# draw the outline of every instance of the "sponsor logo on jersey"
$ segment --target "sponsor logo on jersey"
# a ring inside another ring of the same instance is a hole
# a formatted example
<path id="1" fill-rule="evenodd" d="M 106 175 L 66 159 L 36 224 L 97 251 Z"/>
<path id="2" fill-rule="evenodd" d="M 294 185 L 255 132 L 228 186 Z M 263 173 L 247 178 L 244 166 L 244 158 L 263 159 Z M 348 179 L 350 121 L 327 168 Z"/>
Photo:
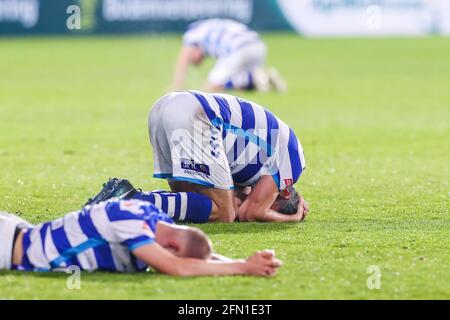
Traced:
<path id="1" fill-rule="evenodd" d="M 210 169 L 208 165 L 200 163 L 196 163 L 194 160 L 190 159 L 186 159 L 182 158 L 181 161 L 181 168 L 187 170 L 189 170 L 204 174 L 208 176 L 210 175 Z"/>

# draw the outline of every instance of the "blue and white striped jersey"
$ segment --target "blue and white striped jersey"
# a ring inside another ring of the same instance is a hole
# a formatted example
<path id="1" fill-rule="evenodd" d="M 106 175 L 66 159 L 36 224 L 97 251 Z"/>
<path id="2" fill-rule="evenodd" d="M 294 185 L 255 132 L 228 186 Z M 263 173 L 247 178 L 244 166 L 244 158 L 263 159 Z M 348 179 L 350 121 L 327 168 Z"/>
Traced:
<path id="1" fill-rule="evenodd" d="M 253 186 L 262 175 L 271 175 L 280 191 L 296 183 L 305 167 L 305 160 L 302 146 L 292 129 L 272 113 L 259 105 L 241 98 L 225 94 L 212 94 L 196 91 L 189 91 L 199 101 L 211 123 L 221 134 L 234 185 L 241 186 Z M 216 143 L 211 140 L 211 144 Z"/>
<path id="2" fill-rule="evenodd" d="M 209 19 L 207 20 L 201 20 L 190 25 L 188 30 L 184 33 L 183 40 L 184 44 L 190 46 L 197 46 L 203 51 L 205 55 L 217 58 L 225 56 L 232 53 L 250 43 L 261 41 L 257 33 L 249 29 L 246 25 L 232 20 L 222 19 Z"/>
<path id="3" fill-rule="evenodd" d="M 24 255 L 21 265 L 15 267 L 20 270 L 27 270 L 44 271 L 65 268 L 73 265 L 77 266 L 82 270 L 102 270 L 122 272 L 142 271 L 148 267 L 132 255 L 131 251 L 143 245 L 155 243 L 156 224 L 161 221 L 173 223 L 169 217 L 150 203 L 136 200 L 112 200 L 92 206 L 88 206 L 79 211 L 70 213 L 54 221 L 39 224 L 24 233 L 23 244 Z"/>

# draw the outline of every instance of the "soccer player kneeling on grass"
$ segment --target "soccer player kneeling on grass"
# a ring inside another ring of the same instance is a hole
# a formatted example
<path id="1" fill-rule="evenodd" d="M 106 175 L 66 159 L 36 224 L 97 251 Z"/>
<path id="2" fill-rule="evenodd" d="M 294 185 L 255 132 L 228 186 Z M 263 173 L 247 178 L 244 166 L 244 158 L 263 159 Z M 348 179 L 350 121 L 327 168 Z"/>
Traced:
<path id="1" fill-rule="evenodd" d="M 245 25 L 235 21 L 226 19 L 209 19 L 199 21 L 191 24 L 183 37 L 183 45 L 180 51 L 173 80 L 172 89 L 179 90 L 183 88 L 189 65 L 198 65 L 208 56 L 216 59 L 215 65 L 209 74 L 205 90 L 211 91 L 232 90 L 251 90 L 266 91 L 271 90 L 286 91 L 287 85 L 275 68 L 265 69 L 264 65 L 266 57 L 266 46 L 257 33 L 249 29 Z"/>
<path id="2" fill-rule="evenodd" d="M 292 129 L 272 113 L 255 103 L 234 96 L 223 94 L 210 94 L 198 91 L 185 91 L 166 94 L 156 102 L 151 110 L 148 121 L 150 140 L 153 148 L 154 164 L 154 177 L 167 179 L 172 192 L 193 192 L 205 195 L 212 200 L 213 206 L 209 221 L 227 222 L 240 221 L 292 222 L 303 220 L 308 212 L 308 206 L 293 187 L 305 168 L 305 162 L 302 145 Z"/>
<path id="3" fill-rule="evenodd" d="M 0 211 L 0 269 L 7 269 L 27 271 L 52 271 L 63 270 L 70 266 L 77 266 L 82 270 L 92 271 L 101 270 L 116 272 L 132 272 L 143 271 L 150 267 L 167 274 L 181 276 L 208 275 L 229 275 L 242 274 L 264 276 L 274 275 L 281 264 L 271 251 L 259 251 L 245 260 L 232 260 L 212 253 L 211 242 L 203 232 L 196 228 L 175 225 L 169 217 L 150 203 L 136 200 L 112 200 L 91 206 L 86 206 L 80 211 L 70 213 L 59 219 L 34 226 L 17 216 Z"/>
<path id="4" fill-rule="evenodd" d="M 185 91 L 167 94 L 156 102 L 149 115 L 149 131 L 154 157 L 154 177 L 167 179 L 172 193 L 144 192 L 134 189 L 127 180 L 111 179 L 97 195 L 87 203 L 93 203 L 115 197 L 145 200 L 153 203 L 178 220 L 194 222 L 230 222 L 237 221 L 286 222 L 295 222 L 304 220 L 309 210 L 308 205 L 293 186 L 298 180 L 305 167 L 305 161 L 301 144 L 292 129 L 269 111 L 256 104 L 234 96 L 222 94 L 210 94 L 197 91 Z"/>

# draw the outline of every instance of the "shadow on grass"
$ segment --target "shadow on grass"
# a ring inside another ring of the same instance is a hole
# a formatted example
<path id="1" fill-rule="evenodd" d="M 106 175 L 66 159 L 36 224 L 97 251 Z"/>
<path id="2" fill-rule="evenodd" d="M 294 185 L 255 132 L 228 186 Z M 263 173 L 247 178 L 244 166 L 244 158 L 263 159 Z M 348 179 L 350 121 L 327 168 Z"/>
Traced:
<path id="1" fill-rule="evenodd" d="M 159 273 L 153 270 L 145 272 L 138 272 L 122 273 L 116 272 L 96 271 L 92 272 L 82 271 L 81 276 L 82 281 L 93 283 L 109 283 L 132 285 L 139 285 L 143 284 L 148 280 L 155 284 L 167 281 L 173 282 L 172 281 L 188 283 L 191 282 L 197 283 L 198 279 L 210 279 L 215 280 L 218 278 L 214 276 L 203 276 L 181 277 L 177 277 Z M 12 276 L 17 280 L 23 279 L 24 281 L 33 280 L 43 280 L 47 279 L 53 281 L 66 281 L 73 274 L 62 271 L 52 272 L 36 272 L 14 271 L 8 271 L 4 270 L 0 272 L 0 277 Z"/>
<path id="2" fill-rule="evenodd" d="M 173 277 L 152 271 L 146 272 L 124 273 L 114 272 L 98 271 L 92 272 L 82 271 L 81 275 L 84 280 L 95 282 L 105 282 L 116 281 L 121 282 L 121 281 L 141 283 L 143 279 L 148 278 L 155 279 L 168 279 Z M 26 279 L 34 278 L 35 279 L 58 279 L 65 280 L 74 273 L 67 273 L 63 271 L 51 272 L 36 272 L 14 271 L 1 271 L 0 276 L 12 276 L 21 278 Z M 176 278 L 179 279 L 184 279 L 182 278 Z"/>
<path id="3" fill-rule="evenodd" d="M 191 225 L 200 228 L 208 234 L 242 234 L 265 233 L 283 231 L 298 228 L 300 224 L 296 223 L 242 223 L 220 224 L 214 224 Z"/>

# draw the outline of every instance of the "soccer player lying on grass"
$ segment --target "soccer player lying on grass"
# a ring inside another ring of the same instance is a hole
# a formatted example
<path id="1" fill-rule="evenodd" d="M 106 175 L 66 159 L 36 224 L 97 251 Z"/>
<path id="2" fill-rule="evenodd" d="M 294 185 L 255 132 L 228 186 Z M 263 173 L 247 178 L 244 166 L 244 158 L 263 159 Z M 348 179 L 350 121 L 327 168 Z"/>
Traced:
<path id="1" fill-rule="evenodd" d="M 212 91 L 219 91 L 232 89 L 237 90 L 251 90 L 266 91 L 270 90 L 285 91 L 287 87 L 284 81 L 276 69 L 271 68 L 267 71 L 264 67 L 266 56 L 266 46 L 257 33 L 249 29 L 243 24 L 232 20 L 222 19 L 210 19 L 199 21 L 191 24 L 183 37 L 183 45 L 180 51 L 173 80 L 172 89 L 179 90 L 183 88 L 189 65 L 199 65 L 208 56 L 217 60 L 209 75 L 205 90 Z"/>
<path id="2" fill-rule="evenodd" d="M 70 266 L 77 266 L 82 270 L 92 271 L 101 270 L 116 272 L 132 272 L 143 271 L 150 267 L 166 274 L 180 276 L 211 275 L 246 275 L 269 276 L 274 275 L 281 264 L 271 251 L 260 251 L 245 260 L 232 260 L 212 253 L 211 241 L 200 229 L 184 226 L 178 226 L 163 212 L 147 202 L 132 200 L 111 200 L 92 206 L 86 206 L 80 211 L 70 213 L 59 219 L 34 226 L 22 219 L 11 214 L 0 212 L 0 269 L 7 269 L 29 271 L 54 271 L 63 270 Z"/>
<path id="3" fill-rule="evenodd" d="M 167 94 L 156 102 L 149 115 L 149 131 L 154 157 L 154 177 L 167 179 L 172 192 L 178 193 L 189 192 L 205 195 L 213 202 L 209 205 L 203 199 L 206 208 L 211 208 L 204 220 L 195 222 L 231 222 L 236 221 L 291 222 L 302 221 L 308 212 L 308 206 L 305 200 L 300 197 L 293 186 L 298 180 L 305 167 L 303 149 L 293 130 L 269 111 L 254 103 L 230 95 L 220 94 L 209 94 L 196 91 L 185 91 Z M 99 195 L 115 193 L 114 182 L 107 183 Z M 151 201 L 152 193 L 147 199 L 144 194 L 135 193 L 135 197 Z M 172 208 L 177 203 L 172 199 Z M 159 195 L 153 202 L 161 200 Z M 129 191 L 123 191 L 118 197 Z M 188 221 L 193 221 L 191 216 Z"/>

